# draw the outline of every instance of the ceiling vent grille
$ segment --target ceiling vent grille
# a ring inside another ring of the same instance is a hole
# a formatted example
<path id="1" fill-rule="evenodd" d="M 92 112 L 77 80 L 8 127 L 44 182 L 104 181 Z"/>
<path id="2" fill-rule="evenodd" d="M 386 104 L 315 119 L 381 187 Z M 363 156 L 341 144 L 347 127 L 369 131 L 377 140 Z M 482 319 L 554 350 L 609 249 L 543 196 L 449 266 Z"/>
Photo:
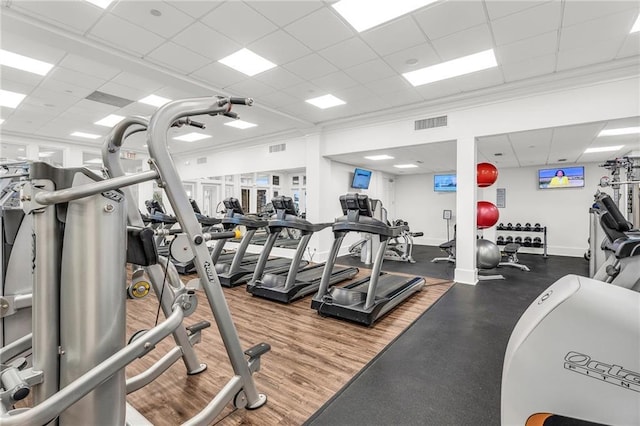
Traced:
<path id="1" fill-rule="evenodd" d="M 286 144 L 284 143 L 282 144 L 278 144 L 269 146 L 269 153 L 273 153 L 285 151 L 286 149 Z"/>
<path id="2" fill-rule="evenodd" d="M 122 108 L 134 102 L 134 101 L 113 95 L 103 92 L 95 91 L 88 95 L 86 99 L 97 102 L 105 104 Z"/>
<path id="3" fill-rule="evenodd" d="M 447 126 L 447 118 L 446 114 L 445 116 L 436 117 L 418 120 L 414 121 L 414 128 L 417 132 L 417 130 L 421 130 L 438 127 L 442 127 Z"/>
<path id="4" fill-rule="evenodd" d="M 201 157 L 196 159 L 197 163 L 198 164 L 206 164 L 207 162 L 207 157 Z"/>

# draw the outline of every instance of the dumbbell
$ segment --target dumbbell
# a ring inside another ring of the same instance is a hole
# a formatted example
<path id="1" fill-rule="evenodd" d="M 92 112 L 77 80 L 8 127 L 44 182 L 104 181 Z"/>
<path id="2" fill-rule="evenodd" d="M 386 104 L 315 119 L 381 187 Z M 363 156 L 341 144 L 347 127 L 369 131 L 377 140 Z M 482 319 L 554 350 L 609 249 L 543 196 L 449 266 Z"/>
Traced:
<path id="1" fill-rule="evenodd" d="M 513 227 L 512 223 L 507 223 L 506 228 L 504 229 L 509 230 L 513 230 Z"/>
<path id="2" fill-rule="evenodd" d="M 532 243 L 533 247 L 541 247 L 542 245 L 542 241 L 540 237 L 535 237 Z"/>
<path id="3" fill-rule="evenodd" d="M 503 223 L 499 223 L 497 227 L 497 230 L 504 230 L 505 228 L 505 227 Z"/>
<path id="4" fill-rule="evenodd" d="M 516 226 L 515 224 L 514 230 L 518 231 L 522 231 L 522 225 L 520 223 L 516 223 Z"/>
<path id="5" fill-rule="evenodd" d="M 532 238 L 528 236 L 523 239 L 523 245 L 526 247 L 531 247 L 532 245 Z"/>
<path id="6" fill-rule="evenodd" d="M 507 236 L 505 239 L 506 244 L 513 243 L 513 236 Z"/>
<path id="7" fill-rule="evenodd" d="M 530 223 L 526 223 L 523 228 L 523 231 L 527 231 L 528 232 L 532 230 L 532 227 Z"/>
<path id="8" fill-rule="evenodd" d="M 542 226 L 538 223 L 536 223 L 533 228 L 533 231 L 537 232 L 541 232 L 542 230 Z"/>
<path id="9" fill-rule="evenodd" d="M 522 237 L 518 236 L 514 239 L 514 242 L 518 244 L 522 244 L 522 240 L 523 241 Z"/>
<path id="10" fill-rule="evenodd" d="M 506 244 L 504 238 L 504 236 L 498 236 L 496 240 L 496 244 L 499 245 L 504 245 Z"/>

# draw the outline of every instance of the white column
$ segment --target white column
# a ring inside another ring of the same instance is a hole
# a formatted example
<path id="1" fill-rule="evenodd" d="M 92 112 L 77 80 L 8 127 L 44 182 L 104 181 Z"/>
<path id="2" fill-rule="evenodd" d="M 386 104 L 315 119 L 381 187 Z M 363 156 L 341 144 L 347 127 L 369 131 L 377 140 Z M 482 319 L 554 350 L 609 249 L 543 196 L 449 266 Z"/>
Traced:
<path id="1" fill-rule="evenodd" d="M 457 139 L 457 182 L 456 205 L 457 226 L 456 247 L 456 266 L 454 276 L 455 282 L 473 285 L 477 284 L 476 253 L 476 142 L 473 136 L 466 135 Z"/>

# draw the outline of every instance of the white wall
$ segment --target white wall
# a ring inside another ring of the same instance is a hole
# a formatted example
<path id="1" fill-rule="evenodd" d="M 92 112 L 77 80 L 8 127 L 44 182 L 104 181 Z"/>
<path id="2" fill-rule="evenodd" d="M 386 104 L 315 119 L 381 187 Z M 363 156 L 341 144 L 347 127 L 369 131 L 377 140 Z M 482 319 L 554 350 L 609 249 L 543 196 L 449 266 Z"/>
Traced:
<path id="1" fill-rule="evenodd" d="M 547 227 L 548 254 L 582 257 L 588 246 L 587 240 L 589 236 L 589 219 L 588 210 L 591 205 L 600 177 L 609 173 L 594 163 L 585 163 L 585 184 L 584 188 L 538 189 L 537 178 L 539 167 L 508 168 L 500 169 L 497 182 L 489 188 L 478 190 L 478 200 L 495 199 L 495 192 L 497 188 L 506 188 L 506 207 L 500 209 L 500 223 L 539 223 Z M 455 222 L 456 214 L 455 193 L 437 193 L 433 191 L 433 174 L 415 175 L 401 176 L 397 178 L 396 197 L 398 216 L 408 221 L 412 231 L 422 231 L 426 235 L 415 239 L 415 244 L 438 245 L 446 240 L 446 222 L 442 217 L 442 210 L 447 209 L 453 210 L 452 227 Z M 498 232 L 497 235 L 530 236 L 538 236 L 533 234 L 510 232 Z M 542 250 L 522 248 L 522 252 L 542 253 Z M 453 236 L 452 228 L 449 235 Z M 490 238 L 485 231 L 485 237 Z"/>

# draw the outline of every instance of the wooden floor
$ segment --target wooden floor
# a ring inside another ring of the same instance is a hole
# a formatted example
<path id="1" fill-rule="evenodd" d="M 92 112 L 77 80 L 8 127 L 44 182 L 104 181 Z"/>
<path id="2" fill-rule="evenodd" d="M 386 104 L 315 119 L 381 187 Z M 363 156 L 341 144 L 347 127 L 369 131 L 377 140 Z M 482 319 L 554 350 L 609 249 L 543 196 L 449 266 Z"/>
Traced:
<path id="1" fill-rule="evenodd" d="M 439 279 L 426 278 L 427 286 L 370 328 L 330 318 L 323 318 L 310 308 L 310 296 L 288 306 L 253 297 L 241 286 L 224 291 L 244 349 L 264 341 L 271 345 L 272 350 L 262 357 L 262 370 L 254 375 L 259 392 L 267 394 L 268 403 L 256 411 L 234 410 L 229 406 L 215 424 L 224 425 L 300 425 L 305 421 L 386 346 L 450 288 L 451 282 Z M 128 401 L 155 425 L 176 425 L 190 418 L 204 407 L 233 374 L 216 327 L 213 323 L 211 328 L 204 330 L 202 342 L 196 346 L 200 361 L 208 364 L 208 370 L 196 376 L 187 376 L 184 365 L 179 362 L 153 383 L 128 397 Z M 139 329 L 153 327 L 157 308 L 156 298 L 150 294 L 145 300 L 128 300 L 128 335 Z M 172 345 L 172 339 L 165 339 L 156 350 L 127 368 L 128 377 L 142 371 Z M 213 322 L 204 293 L 199 290 L 199 306 L 195 314 L 184 321 L 188 325 L 205 319 Z M 362 269 L 356 279 L 369 271 Z"/>

